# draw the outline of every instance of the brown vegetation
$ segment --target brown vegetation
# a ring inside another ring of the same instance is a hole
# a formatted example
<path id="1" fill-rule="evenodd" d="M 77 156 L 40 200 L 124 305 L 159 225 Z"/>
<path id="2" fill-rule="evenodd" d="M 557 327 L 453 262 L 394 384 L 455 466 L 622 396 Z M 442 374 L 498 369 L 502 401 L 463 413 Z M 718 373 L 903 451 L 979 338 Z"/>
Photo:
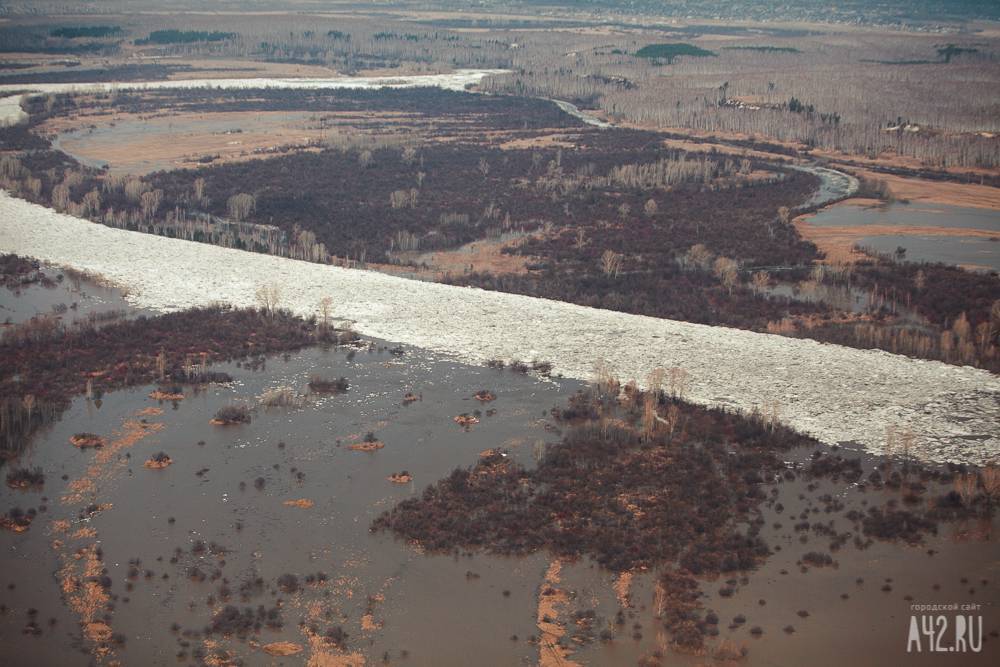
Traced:
<path id="1" fill-rule="evenodd" d="M 173 461 L 170 456 L 163 452 L 156 453 L 144 462 L 144 467 L 151 469 L 163 469 L 171 465 Z"/>
<path id="2" fill-rule="evenodd" d="M 246 423 L 250 423 L 251 419 L 251 413 L 249 408 L 244 405 L 230 405 L 220 408 L 210 422 L 214 425 L 223 426 Z"/>
<path id="3" fill-rule="evenodd" d="M 105 440 L 101 436 L 91 433 L 78 433 L 70 437 L 70 443 L 76 447 L 81 449 L 92 448 L 100 448 L 105 444 Z"/>
<path id="4" fill-rule="evenodd" d="M 404 470 L 403 471 L 389 475 L 386 480 L 396 484 L 406 484 L 412 481 L 412 477 L 408 471 Z"/>
<path id="5" fill-rule="evenodd" d="M 0 452 L 21 452 L 33 430 L 59 416 L 74 395 L 85 394 L 97 401 L 105 391 L 157 381 L 192 384 L 230 380 L 225 374 L 207 370 L 207 364 L 297 349 L 320 342 L 332 343 L 357 337 L 334 330 L 320 331 L 314 320 L 303 320 L 282 311 L 266 318 L 260 311 L 213 307 L 118 322 L 99 327 L 85 322 L 69 326 L 50 319 L 35 319 L 6 330 L 0 342 Z M 82 447 L 96 446 L 103 441 L 92 434 L 76 434 L 72 444 Z"/>

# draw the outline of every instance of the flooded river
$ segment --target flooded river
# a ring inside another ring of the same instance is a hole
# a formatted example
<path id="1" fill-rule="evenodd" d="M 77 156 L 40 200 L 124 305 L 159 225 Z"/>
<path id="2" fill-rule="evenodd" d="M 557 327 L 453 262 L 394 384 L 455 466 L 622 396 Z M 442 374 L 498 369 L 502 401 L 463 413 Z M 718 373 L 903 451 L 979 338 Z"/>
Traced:
<path id="1" fill-rule="evenodd" d="M 455 362 L 410 346 L 391 352 L 384 342 L 358 348 L 314 349 L 268 359 L 262 368 L 232 363 L 215 367 L 234 376 L 233 384 L 214 386 L 171 403 L 153 400 L 150 385 L 107 394 L 98 401 L 77 398 L 61 420 L 35 438 L 16 465 L 41 467 L 47 476 L 43 490 L 0 489 L 0 507 L 38 508 L 40 514 L 26 533 L 0 532 L 0 582 L 4 587 L 0 639 L 8 665 L 91 665 L 71 595 L 59 588 L 92 550 L 100 549 L 97 574 L 106 577 L 107 595 L 96 614 L 119 638 L 115 656 L 127 665 L 209 664 L 220 657 L 246 665 L 301 664 L 312 658 L 342 661 L 315 664 L 488 665 L 538 664 L 536 609 L 550 555 L 504 558 L 478 554 L 429 555 L 386 534 L 368 532 L 372 518 L 459 467 L 469 466 L 489 447 L 502 447 L 529 468 L 560 435 L 547 412 L 580 386 Z M 849 509 L 884 501 L 889 494 L 825 480 L 810 488 L 802 477 L 782 484 L 764 510 L 764 537 L 775 552 L 760 570 L 731 581 L 703 581 L 704 606 L 719 615 L 719 634 L 708 646 L 749 649 L 746 665 L 877 665 L 892 656 L 908 665 L 995 664 L 1000 642 L 988 636 L 982 652 L 962 656 L 908 655 L 905 650 L 911 603 L 974 601 L 983 605 L 984 632 L 1000 630 L 1000 562 L 996 558 L 996 522 L 950 526 L 918 547 L 882 542 L 860 551 L 849 544 L 835 554 L 836 568 L 801 568 L 804 552 L 827 549 L 823 535 L 792 529 L 801 516 L 846 528 L 839 512 L 831 514 L 818 499 L 828 493 Z M 614 593 L 614 576 L 586 560 L 564 563 L 560 587 L 569 595 L 562 620 L 574 631 L 569 614 L 595 612 L 595 634 L 607 629 L 611 640 L 569 641 L 579 665 L 633 664 L 656 651 L 665 651 L 670 664 L 698 666 L 706 657 L 673 653 L 655 615 L 653 572 L 637 572 L 624 599 Z M 208 423 L 220 406 L 242 402 L 253 406 L 266 391 L 286 386 L 301 394 L 315 375 L 347 378 L 351 388 L 344 395 L 308 395 L 299 407 L 257 408 L 248 425 L 221 428 Z M 226 604 L 273 613 L 280 622 L 243 640 L 205 631 Z M 55 294 L 28 290 L 4 298 L 20 312 L 43 310 Z M 70 436 L 84 430 L 108 437 L 110 455 L 69 445 Z M 340 652 L 323 652 L 309 637 L 339 628 L 348 635 Z M 304 651 L 279 660 L 263 650 L 284 640 Z M 163 470 L 147 469 L 142 463 L 161 450 L 174 462 Z M 349 450 L 371 432 L 385 447 L 373 452 Z M 451 417 L 479 410 L 481 422 L 465 431 Z M 497 400 L 480 405 L 471 394 L 487 387 Z M 385 478 L 405 470 L 413 481 L 395 485 Z M 123 306 L 120 295 L 108 294 L 108 306 Z M 421 399 L 404 405 L 402 395 L 409 390 Z M 810 450 L 793 452 L 793 462 L 807 460 Z M 77 289 L 90 295 L 98 288 L 84 281 Z"/>

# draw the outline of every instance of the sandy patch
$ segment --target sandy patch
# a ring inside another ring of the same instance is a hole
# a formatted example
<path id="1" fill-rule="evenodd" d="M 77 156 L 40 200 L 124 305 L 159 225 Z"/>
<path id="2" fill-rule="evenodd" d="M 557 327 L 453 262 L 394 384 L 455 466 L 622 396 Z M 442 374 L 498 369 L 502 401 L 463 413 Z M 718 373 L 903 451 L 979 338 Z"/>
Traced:
<path id="1" fill-rule="evenodd" d="M 262 646 L 262 650 L 272 656 L 285 656 L 296 655 L 304 650 L 301 645 L 290 642 L 274 642 Z"/>
<path id="2" fill-rule="evenodd" d="M 471 124 L 467 132 L 457 129 L 446 137 L 431 137 L 435 127 L 423 116 L 402 111 L 371 112 L 355 111 L 246 111 L 194 112 L 167 109 L 154 115 L 117 112 L 101 106 L 46 120 L 38 129 L 39 133 L 49 138 L 59 136 L 58 147 L 81 160 L 108 164 L 111 171 L 143 174 L 154 170 L 203 166 L 201 160 L 211 157 L 214 164 L 261 158 L 291 151 L 319 150 L 327 139 L 341 135 L 405 136 L 411 140 L 444 141 L 448 140 L 487 141 L 488 137 L 470 127 L 473 121 L 451 116 L 444 117 L 450 125 Z"/>
<path id="3" fill-rule="evenodd" d="M 149 469 L 163 469 L 170 466 L 173 462 L 169 456 L 161 459 L 150 458 L 142 465 Z"/>
<path id="4" fill-rule="evenodd" d="M 536 621 L 540 634 L 539 639 L 539 667 L 567 667 L 580 664 L 569 660 L 570 650 L 558 644 L 558 640 L 565 634 L 565 626 L 558 621 L 560 610 L 568 600 L 566 592 L 557 587 L 560 582 L 561 564 L 560 560 L 553 560 L 546 573 L 539 594 Z"/>
<path id="5" fill-rule="evenodd" d="M 356 443 L 348 446 L 348 449 L 355 451 L 372 452 L 384 448 L 384 443 L 377 441 L 373 441 L 367 442 Z"/>
<path id="6" fill-rule="evenodd" d="M 571 135 L 561 134 L 545 134 L 540 136 L 526 137 L 520 137 L 504 141 L 496 147 L 506 150 L 521 150 L 537 148 L 547 148 L 560 147 L 570 149 L 574 149 L 576 145 Z"/>
<path id="7" fill-rule="evenodd" d="M 99 448 L 104 446 L 105 442 L 104 438 L 91 434 L 77 434 L 70 437 L 69 441 L 72 445 L 81 449 L 92 448 Z"/>
<path id="8" fill-rule="evenodd" d="M 46 136 L 76 128 L 74 133 L 61 135 L 59 147 L 79 159 L 96 162 L 107 162 L 112 170 L 141 174 L 154 170 L 198 166 L 206 156 L 215 158 L 214 163 L 235 161 L 263 157 L 294 148 L 304 149 L 318 146 L 329 132 L 325 129 L 308 123 L 308 113 L 264 112 L 222 112 L 218 113 L 173 113 L 151 118 L 127 114 L 82 115 L 71 119 L 61 118 L 42 125 L 41 130 Z M 90 125 L 96 125 L 99 130 L 91 132 Z"/>
<path id="9" fill-rule="evenodd" d="M 365 664 L 365 659 L 363 655 L 359 653 L 343 654 L 336 654 L 322 650 L 313 652 L 306 664 L 309 667 L 363 667 Z"/>
<path id="10" fill-rule="evenodd" d="M 479 418 L 473 415 L 464 414 L 453 417 L 453 421 L 457 424 L 463 427 L 468 427 L 479 423 Z"/>
<path id="11" fill-rule="evenodd" d="M 620 606 L 626 608 L 631 607 L 631 587 L 633 576 L 633 572 L 622 572 L 617 577 L 614 584 L 614 590 Z"/>
<path id="12" fill-rule="evenodd" d="M 149 394 L 149 398 L 160 401 L 177 401 L 184 400 L 184 393 L 171 393 L 155 390 Z M 150 410 L 159 410 L 158 408 L 147 408 Z M 149 413 L 153 415 L 158 413 Z M 160 414 L 162 414 L 162 410 L 160 410 Z"/>

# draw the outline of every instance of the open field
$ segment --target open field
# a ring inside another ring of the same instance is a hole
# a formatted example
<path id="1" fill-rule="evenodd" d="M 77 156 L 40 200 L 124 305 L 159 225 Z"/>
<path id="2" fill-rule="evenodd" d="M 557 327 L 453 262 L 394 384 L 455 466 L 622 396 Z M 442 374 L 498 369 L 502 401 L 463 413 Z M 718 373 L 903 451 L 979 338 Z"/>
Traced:
<path id="1" fill-rule="evenodd" d="M 956 183 L 915 178 L 908 178 L 868 171 L 861 169 L 850 169 L 857 176 L 883 181 L 890 190 L 895 198 L 916 202 L 945 204 L 959 206 L 975 207 L 993 210 L 1000 210 L 1000 187 L 981 185 L 974 183 Z"/>

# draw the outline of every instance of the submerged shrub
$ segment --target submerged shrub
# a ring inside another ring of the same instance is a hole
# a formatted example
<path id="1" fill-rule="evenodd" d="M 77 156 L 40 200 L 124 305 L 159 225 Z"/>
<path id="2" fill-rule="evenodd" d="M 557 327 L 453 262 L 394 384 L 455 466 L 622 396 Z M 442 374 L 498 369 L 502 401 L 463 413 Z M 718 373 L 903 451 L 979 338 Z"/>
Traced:
<path id="1" fill-rule="evenodd" d="M 214 420 L 222 424 L 250 423 L 251 419 L 250 409 L 244 405 L 228 405 L 221 408 L 216 412 Z"/>
<path id="2" fill-rule="evenodd" d="M 6 481 L 8 485 L 13 488 L 22 488 L 41 487 L 44 483 L 45 477 L 40 467 L 36 467 L 31 469 L 25 468 L 17 468 L 13 469 L 7 474 Z"/>
<path id="3" fill-rule="evenodd" d="M 318 376 L 313 376 L 310 380 L 308 386 L 310 390 L 316 393 L 341 393 L 346 392 L 349 388 L 349 383 L 346 378 L 342 377 L 335 379 L 329 379 Z"/>

